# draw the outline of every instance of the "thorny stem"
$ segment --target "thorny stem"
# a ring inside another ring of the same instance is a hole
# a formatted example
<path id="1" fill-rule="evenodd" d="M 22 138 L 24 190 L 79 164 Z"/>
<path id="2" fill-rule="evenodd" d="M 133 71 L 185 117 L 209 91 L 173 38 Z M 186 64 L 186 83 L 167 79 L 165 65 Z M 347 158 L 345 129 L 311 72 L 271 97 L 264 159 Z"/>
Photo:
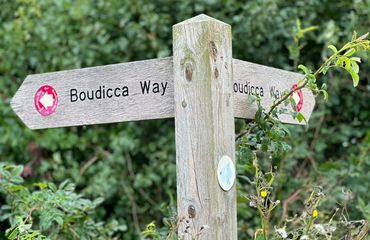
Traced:
<path id="1" fill-rule="evenodd" d="M 268 224 L 267 219 L 263 211 L 259 205 L 257 203 L 257 208 L 259 212 L 262 223 L 262 228 L 264 240 L 267 240 L 267 232 Z M 258 163 L 255 163 L 255 169 L 256 167 L 255 174 L 256 179 L 257 179 L 260 171 L 259 172 L 259 167 Z M 259 190 L 257 182 L 256 183 L 256 192 L 258 196 L 260 190 Z M 257 161 L 257 157 L 255 155 L 255 161 Z"/>
<path id="2" fill-rule="evenodd" d="M 33 211 L 34 211 L 38 208 L 36 206 L 34 207 L 32 207 L 28 213 L 28 214 L 24 221 L 24 224 L 26 224 L 28 220 L 31 220 L 32 222 L 32 215 Z"/>
<path id="3" fill-rule="evenodd" d="M 294 93 L 302 89 L 308 84 L 309 80 L 305 76 L 303 83 L 298 87 L 292 90 L 285 95 L 278 101 L 271 106 L 266 116 L 265 115 L 265 119 L 267 119 L 271 117 L 271 114 L 276 107 L 277 107 L 286 100 Z M 333 55 L 322 64 L 316 71 L 313 75 L 315 77 L 317 77 L 321 72 L 326 65 L 330 62 L 338 55 L 339 51 L 337 53 Z"/>
<path id="4" fill-rule="evenodd" d="M 68 229 L 72 234 L 73 239 L 78 239 L 79 237 L 79 236 L 72 226 L 73 225 L 68 224 L 69 229 L 68 227 Z"/>
<path id="5" fill-rule="evenodd" d="M 315 216 L 313 216 L 313 212 L 309 213 L 311 214 L 308 225 L 306 226 L 304 231 L 304 235 L 307 235 L 311 228 L 313 223 L 314 223 Z M 319 206 L 320 199 L 317 199 L 312 208 L 313 210 L 317 209 L 318 204 Z M 315 192 L 313 191 L 310 196 L 308 200 L 308 202 L 311 201 L 311 200 L 314 196 Z"/>
<path id="6" fill-rule="evenodd" d="M 370 229 L 369 223 L 367 222 L 365 222 L 364 226 L 361 228 L 359 233 L 357 237 L 356 236 L 356 240 L 364 240 L 367 235 L 367 234 Z"/>
<path id="7" fill-rule="evenodd" d="M 292 90 L 289 92 L 283 97 L 278 101 L 271 106 L 265 118 L 266 119 L 270 118 L 273 111 L 273 110 L 287 99 L 294 93 L 303 88 L 307 85 L 308 81 L 307 77 L 306 76 L 303 80 L 305 81 L 300 86 L 293 90 Z M 354 48 L 357 46 L 362 44 L 361 41 L 360 43 L 350 44 L 343 46 L 340 50 L 335 53 L 320 66 L 319 69 L 317 69 L 313 75 L 315 77 L 317 77 L 322 71 L 325 66 L 332 61 L 341 53 L 348 49 L 353 48 Z M 350 43 L 355 42 L 358 40 L 355 40 Z"/>
<path id="8" fill-rule="evenodd" d="M 262 210 L 259 206 L 257 206 L 260 216 L 262 222 L 262 226 L 263 236 L 264 240 L 267 240 L 267 227 L 268 225 L 267 220 Z"/>

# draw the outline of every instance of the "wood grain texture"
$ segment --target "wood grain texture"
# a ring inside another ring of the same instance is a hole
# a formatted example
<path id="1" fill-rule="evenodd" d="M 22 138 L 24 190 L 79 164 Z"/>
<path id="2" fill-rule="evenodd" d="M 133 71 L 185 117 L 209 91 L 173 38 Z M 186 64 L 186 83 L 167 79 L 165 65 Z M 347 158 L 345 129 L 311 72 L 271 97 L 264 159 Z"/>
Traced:
<path id="1" fill-rule="evenodd" d="M 33 129 L 37 129 L 70 126 L 96 124 L 128 121 L 167 118 L 174 118 L 174 113 L 172 57 L 164 58 L 79 69 L 40 74 L 29 75 L 21 86 L 12 100 L 12 108 L 27 126 Z M 267 109 L 275 99 L 270 95 L 270 90 L 273 86 L 280 91 L 289 90 L 292 85 L 304 75 L 239 60 L 233 58 L 234 83 L 255 86 L 263 87 L 264 93 L 261 104 Z M 114 98 L 70 103 L 70 88 L 85 90 L 91 90 L 103 85 L 106 87 L 127 85 L 129 89 L 129 97 Z M 44 85 L 52 85 L 58 93 L 59 103 L 55 113 L 46 117 L 39 115 L 34 106 L 34 97 L 37 90 Z M 257 106 L 249 101 L 250 95 L 238 90 L 234 94 L 234 117 L 253 119 Z M 140 81 L 150 81 L 154 83 L 168 83 L 164 95 L 158 94 L 141 94 Z M 304 105 L 301 111 L 308 121 L 310 117 L 316 102 L 311 91 L 303 88 Z M 296 124 L 300 124 L 289 115 L 280 115 L 281 122 Z"/>
<path id="2" fill-rule="evenodd" d="M 240 60 L 235 59 L 233 60 L 234 80 L 234 86 L 238 85 L 237 91 L 234 91 L 235 104 L 234 105 L 235 117 L 242 118 L 253 119 L 256 111 L 257 111 L 257 107 L 256 103 L 251 103 L 251 95 L 245 93 L 245 91 L 240 91 L 239 84 L 244 86 L 248 84 L 250 86 L 259 87 L 260 92 L 263 87 L 263 95 L 261 98 L 261 104 L 267 111 L 276 99 L 276 95 L 274 96 L 277 90 L 282 95 L 284 91 L 289 91 L 293 85 L 297 83 L 300 78 L 301 80 L 304 76 L 300 74 L 283 70 L 265 66 Z M 313 111 L 315 104 L 315 98 L 310 89 L 305 88 L 302 89 L 303 99 L 303 105 L 300 111 L 305 117 L 307 121 L 308 121 Z M 282 114 L 278 116 L 283 123 L 300 124 L 304 124 L 304 122 L 300 123 L 289 114 Z M 287 111 L 292 111 L 292 106 L 290 105 L 285 107 Z"/>
<path id="3" fill-rule="evenodd" d="M 157 59 L 95 67 L 49 73 L 30 75 L 27 77 L 12 100 L 11 104 L 13 109 L 26 125 L 32 129 L 50 128 L 57 127 L 95 124 L 164 118 L 174 117 L 173 102 L 172 58 L 163 58 Z M 129 95 L 125 96 L 100 99 L 70 102 L 70 89 L 76 89 L 80 91 L 95 90 L 104 85 L 105 89 L 127 86 L 129 90 Z M 38 113 L 34 106 L 34 97 L 37 90 L 44 85 L 50 85 L 56 90 L 59 102 L 55 112 L 48 116 L 43 116 Z M 157 93 L 142 94 L 141 85 L 143 81 L 160 84 L 169 81 L 167 85 L 165 94 Z"/>
<path id="4" fill-rule="evenodd" d="M 176 156 L 177 176 L 177 196 L 178 216 L 189 220 L 191 224 L 182 223 L 178 231 L 180 239 L 192 239 L 191 234 L 201 233 L 199 239 L 210 240 L 230 240 L 237 239 L 236 198 L 236 190 L 235 186 L 229 191 L 222 190 L 218 183 L 217 176 L 217 165 L 223 155 L 229 156 L 235 164 L 234 116 L 232 86 L 233 82 L 231 38 L 231 26 L 204 15 L 200 15 L 173 26 L 173 53 L 175 104 Z M 208 226 L 207 230 L 201 230 L 202 226 Z M 186 229 L 187 224 L 191 228 Z"/>

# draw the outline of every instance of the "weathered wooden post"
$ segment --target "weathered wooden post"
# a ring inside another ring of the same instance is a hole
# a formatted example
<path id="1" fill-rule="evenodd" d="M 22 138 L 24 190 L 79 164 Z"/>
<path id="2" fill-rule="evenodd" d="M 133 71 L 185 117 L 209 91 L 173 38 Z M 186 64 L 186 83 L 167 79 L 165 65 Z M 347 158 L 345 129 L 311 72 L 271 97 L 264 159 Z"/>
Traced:
<path id="1" fill-rule="evenodd" d="M 179 238 L 191 239 L 191 234 L 201 234 L 200 239 L 216 240 L 221 239 L 237 239 L 236 199 L 235 180 L 235 157 L 233 88 L 232 46 L 230 25 L 204 15 L 200 15 L 173 26 L 173 55 L 175 110 L 176 147 L 177 181 L 177 196 L 178 214 L 180 218 L 185 217 L 193 223 L 189 224 L 190 228 L 186 229 L 187 224 L 181 224 L 179 230 Z"/>

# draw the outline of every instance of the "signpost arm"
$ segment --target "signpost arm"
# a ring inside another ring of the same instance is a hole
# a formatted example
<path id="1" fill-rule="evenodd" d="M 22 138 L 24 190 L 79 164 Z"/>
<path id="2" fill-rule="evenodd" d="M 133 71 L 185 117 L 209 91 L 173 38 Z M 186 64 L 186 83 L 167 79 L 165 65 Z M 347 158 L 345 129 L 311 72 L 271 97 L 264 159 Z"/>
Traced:
<path id="1" fill-rule="evenodd" d="M 234 112 L 232 87 L 233 81 L 231 29 L 230 25 L 204 15 L 200 15 L 173 26 L 173 47 L 174 55 L 173 59 L 174 81 L 176 145 L 177 185 L 177 195 L 178 217 L 183 220 L 178 228 L 179 239 L 190 239 L 199 234 L 199 239 L 212 240 L 224 239 L 231 240 L 237 239 L 236 199 L 235 176 Z M 221 161 L 225 165 L 219 164 L 222 158 L 230 161 Z"/>

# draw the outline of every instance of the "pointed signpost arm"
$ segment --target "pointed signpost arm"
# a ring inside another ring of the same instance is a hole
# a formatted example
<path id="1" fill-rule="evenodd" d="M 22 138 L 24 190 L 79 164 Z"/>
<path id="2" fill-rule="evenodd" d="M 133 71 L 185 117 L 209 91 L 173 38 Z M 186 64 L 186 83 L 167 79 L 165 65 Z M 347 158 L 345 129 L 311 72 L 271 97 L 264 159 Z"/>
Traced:
<path id="1" fill-rule="evenodd" d="M 192 239 L 195 235 L 200 234 L 200 239 L 211 240 L 225 239 L 232 240 L 237 239 L 235 172 L 234 114 L 232 85 L 233 81 L 232 58 L 231 26 L 203 14 L 173 26 L 173 55 L 176 142 L 177 188 L 178 218 L 184 219 L 180 225 L 178 233 L 180 239 Z M 227 160 L 225 165 L 220 165 L 220 159 Z M 221 172 L 217 171 L 219 166 Z M 221 188 L 221 184 L 226 190 Z"/>

